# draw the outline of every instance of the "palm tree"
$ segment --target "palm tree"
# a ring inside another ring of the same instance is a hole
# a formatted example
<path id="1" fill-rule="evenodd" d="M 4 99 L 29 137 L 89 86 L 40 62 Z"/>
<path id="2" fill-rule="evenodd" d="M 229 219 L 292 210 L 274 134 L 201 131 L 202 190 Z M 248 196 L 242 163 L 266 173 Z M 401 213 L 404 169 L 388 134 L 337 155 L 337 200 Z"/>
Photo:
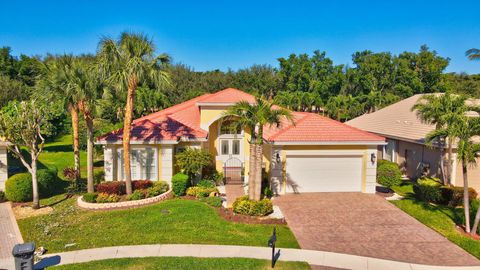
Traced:
<path id="1" fill-rule="evenodd" d="M 253 104 L 246 101 L 241 101 L 232 106 L 224 113 L 224 117 L 231 119 L 235 124 L 236 128 L 247 128 L 251 133 L 250 147 L 249 174 L 249 198 L 253 200 L 259 200 L 261 195 L 262 168 L 263 148 L 263 134 L 264 126 L 269 125 L 280 125 L 282 119 L 286 119 L 293 123 L 293 116 L 289 110 L 276 106 L 272 103 L 259 98 L 257 98 L 255 103 Z"/>
<path id="2" fill-rule="evenodd" d="M 80 155 L 79 132 L 79 110 L 78 106 L 79 98 L 79 89 L 76 84 L 76 80 L 74 77 L 73 67 L 74 57 L 71 55 L 65 55 L 56 57 L 47 63 L 47 75 L 45 79 L 39 83 L 45 86 L 41 88 L 46 90 L 46 94 L 51 94 L 50 90 L 54 91 L 57 97 L 61 98 L 63 101 L 70 114 L 72 122 L 73 148 L 74 156 L 74 168 L 76 172 L 76 179 L 77 185 L 81 176 L 80 171 Z"/>
<path id="3" fill-rule="evenodd" d="M 466 51 L 466 56 L 467 56 L 469 60 L 480 60 L 480 49 L 473 48 Z"/>
<path id="4" fill-rule="evenodd" d="M 165 69 L 166 65 L 169 61 L 169 57 L 165 54 L 155 55 L 155 47 L 152 41 L 145 35 L 123 32 L 118 40 L 108 38 L 104 38 L 100 41 L 98 55 L 98 62 L 100 69 L 108 81 L 116 90 L 123 91 L 127 90 L 127 99 L 125 107 L 125 112 L 123 134 L 123 155 L 125 167 L 124 169 L 125 173 L 126 190 L 127 194 L 132 194 L 131 179 L 130 150 L 130 134 L 133 115 L 134 99 L 136 90 L 139 85 L 147 85 L 158 89 L 170 84 L 169 74 Z"/>
<path id="5" fill-rule="evenodd" d="M 460 95 L 454 95 L 450 93 L 446 93 L 439 95 L 430 94 L 422 96 L 412 108 L 412 110 L 417 110 L 417 115 L 423 122 L 435 125 L 437 130 L 445 130 L 440 132 L 434 131 L 427 135 L 426 139 L 428 144 L 432 144 L 434 141 L 438 143 L 442 152 L 441 167 L 441 168 L 445 167 L 445 173 L 443 179 L 444 184 L 450 183 L 452 170 L 453 143 L 456 137 L 455 134 L 455 129 L 449 127 L 453 127 L 454 123 L 463 119 L 468 111 L 475 111 L 479 109 L 466 104 L 467 97 Z M 443 153 L 445 141 L 448 149 L 447 160 L 448 158 L 447 166 L 444 166 L 443 161 Z"/>

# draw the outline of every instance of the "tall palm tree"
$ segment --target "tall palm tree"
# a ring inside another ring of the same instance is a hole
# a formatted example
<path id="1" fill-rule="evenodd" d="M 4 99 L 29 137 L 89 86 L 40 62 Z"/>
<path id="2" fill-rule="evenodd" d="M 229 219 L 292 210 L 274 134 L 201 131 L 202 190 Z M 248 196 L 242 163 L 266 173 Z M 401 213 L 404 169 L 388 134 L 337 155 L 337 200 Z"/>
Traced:
<path id="1" fill-rule="evenodd" d="M 134 99 L 136 90 L 139 85 L 147 85 L 158 89 L 170 84 L 169 74 L 166 70 L 166 65 L 169 61 L 169 57 L 165 54 L 156 55 L 154 43 L 145 35 L 125 32 L 123 32 L 118 40 L 108 38 L 104 38 L 100 41 L 98 55 L 98 63 L 101 71 L 114 88 L 120 91 L 127 91 L 123 132 L 123 152 L 126 189 L 127 194 L 132 194 L 131 177 L 130 152 L 130 134 L 133 115 Z"/>
<path id="2" fill-rule="evenodd" d="M 236 128 L 247 128 L 251 133 L 250 147 L 249 180 L 249 198 L 253 200 L 259 200 L 261 196 L 262 166 L 263 152 L 263 136 L 264 126 L 269 125 L 280 125 L 282 119 L 286 119 L 293 123 L 293 116 L 289 110 L 276 106 L 272 103 L 259 98 L 257 98 L 255 103 L 253 104 L 246 101 L 240 101 L 228 109 L 224 114 L 225 117 L 234 121 Z"/>
<path id="3" fill-rule="evenodd" d="M 441 132 L 432 131 L 432 133 L 427 135 L 426 139 L 428 144 L 432 144 L 434 141 L 438 143 L 442 152 L 442 157 L 440 166 L 444 167 L 445 173 L 443 179 L 444 184 L 450 183 L 452 170 L 453 156 L 453 145 L 456 137 L 455 132 L 455 128 L 452 128 L 456 122 L 462 120 L 468 111 L 477 111 L 478 109 L 465 103 L 468 97 L 461 95 L 456 95 L 449 93 L 439 95 L 431 94 L 423 95 L 411 109 L 417 111 L 417 115 L 423 122 L 435 125 L 437 130 L 445 130 Z M 445 141 L 447 146 L 447 166 L 444 166 L 443 161 L 443 152 Z"/>
<path id="4" fill-rule="evenodd" d="M 74 57 L 71 55 L 64 55 L 51 59 L 47 64 L 47 75 L 45 79 L 40 82 L 44 87 L 46 94 L 50 94 L 54 92 L 57 97 L 61 98 L 70 114 L 72 122 L 72 126 L 74 161 L 74 168 L 76 172 L 76 181 L 78 182 L 81 176 L 80 171 L 80 154 L 79 131 L 79 112 L 78 103 L 80 99 L 79 96 L 79 89 L 76 84 L 76 80 L 74 77 L 73 67 Z"/>
<path id="5" fill-rule="evenodd" d="M 467 56 L 469 60 L 480 60 L 480 49 L 473 48 L 466 51 L 466 56 Z"/>

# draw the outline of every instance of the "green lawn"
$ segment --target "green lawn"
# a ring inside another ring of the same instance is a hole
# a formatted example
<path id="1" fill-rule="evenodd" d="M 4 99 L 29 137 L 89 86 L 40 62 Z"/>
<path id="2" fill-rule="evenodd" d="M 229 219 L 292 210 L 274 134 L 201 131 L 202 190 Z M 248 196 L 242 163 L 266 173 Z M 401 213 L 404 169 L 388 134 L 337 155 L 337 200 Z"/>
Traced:
<path id="1" fill-rule="evenodd" d="M 465 236 L 456 230 L 456 224 L 461 223 L 461 218 L 463 215 L 463 208 L 456 208 L 440 205 L 427 204 L 414 198 L 412 184 L 406 182 L 401 186 L 392 188 L 395 192 L 406 197 L 402 200 L 390 201 L 395 205 L 402 210 L 427 226 L 431 228 L 476 257 L 480 259 L 480 241 L 471 239 L 471 238 Z"/>
<path id="2" fill-rule="evenodd" d="M 217 269 L 221 270 L 228 269 L 243 269 L 247 270 L 254 269 L 271 269 L 269 260 L 265 260 L 238 258 L 203 258 L 181 257 L 154 257 L 152 258 L 140 258 L 114 259 L 104 260 L 78 264 L 75 264 L 53 267 L 53 269 L 89 270 L 104 269 L 104 270 L 117 269 L 153 269 L 157 270 L 164 269 L 194 270 L 199 269 Z M 302 262 L 276 262 L 275 269 L 283 270 L 292 269 L 310 269 L 309 264 Z"/>
<path id="3" fill-rule="evenodd" d="M 82 249 L 109 246 L 146 244 L 184 243 L 266 246 L 273 229 L 273 225 L 257 225 L 228 222 L 217 215 L 216 210 L 199 201 L 175 199 L 138 209 L 107 211 L 89 211 L 77 209 L 74 197 L 53 205 L 54 211 L 46 215 L 17 220 L 25 241 L 35 241 L 38 246 L 44 246 L 51 252 L 61 252 L 76 249 Z M 277 226 L 278 241 L 277 245 L 281 247 L 298 248 L 298 244 L 294 236 L 287 226 Z M 42 205 L 52 204 L 62 199 L 64 195 L 60 195 L 42 201 Z M 76 244 L 68 249 L 63 246 L 70 243 Z"/>

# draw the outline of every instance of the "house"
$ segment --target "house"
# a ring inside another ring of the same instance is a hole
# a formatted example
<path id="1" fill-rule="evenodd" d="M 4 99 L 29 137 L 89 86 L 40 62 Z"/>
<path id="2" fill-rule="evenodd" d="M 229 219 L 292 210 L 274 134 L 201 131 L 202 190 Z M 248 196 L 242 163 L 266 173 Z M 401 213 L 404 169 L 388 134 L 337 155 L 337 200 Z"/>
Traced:
<path id="1" fill-rule="evenodd" d="M 317 114 L 304 112 L 293 112 L 295 125 L 284 119 L 280 126 L 266 126 L 264 133 L 265 144 L 264 149 L 263 166 L 270 178 L 273 191 L 279 194 L 294 192 L 362 192 L 371 193 L 375 192 L 376 169 L 376 150 L 378 145 L 384 144 L 384 138 L 349 126 Z M 212 94 L 206 94 L 147 116 L 134 120 L 131 133 L 132 179 L 169 180 L 176 171 L 174 164 L 174 155 L 187 147 L 203 148 L 213 154 L 216 169 L 224 173 L 227 181 L 238 179 L 248 185 L 250 131 L 245 129 L 237 130 L 230 128 L 231 122 L 225 119 L 224 112 L 230 106 L 242 100 L 254 103 L 256 99 L 251 95 L 236 89 L 229 88 Z M 122 148 L 122 128 L 99 137 L 96 142 L 104 146 L 105 176 L 107 181 L 124 179 Z"/>
<path id="2" fill-rule="evenodd" d="M 442 177 L 442 171 L 440 166 L 440 162 L 443 157 L 446 165 L 447 157 L 446 150 L 444 151 L 438 147 L 427 146 L 425 142 L 426 135 L 435 129 L 434 125 L 423 123 L 418 117 L 416 112 L 411 109 L 424 94 L 417 94 L 372 113 L 363 115 L 349 121 L 345 124 L 377 134 L 386 138 L 387 144 L 378 148 L 378 154 L 379 158 L 395 162 L 399 164 L 405 176 L 415 179 L 424 174 L 436 177 Z M 457 186 L 463 186 L 462 171 L 461 163 L 457 159 L 456 149 L 454 149 L 451 183 Z M 480 167 L 475 167 L 469 166 L 469 185 L 477 190 L 480 190 Z"/>
<path id="3" fill-rule="evenodd" d="M 7 143 L 3 141 L 0 140 L 0 190 L 5 190 L 5 183 L 8 177 L 8 173 L 7 156 Z"/>

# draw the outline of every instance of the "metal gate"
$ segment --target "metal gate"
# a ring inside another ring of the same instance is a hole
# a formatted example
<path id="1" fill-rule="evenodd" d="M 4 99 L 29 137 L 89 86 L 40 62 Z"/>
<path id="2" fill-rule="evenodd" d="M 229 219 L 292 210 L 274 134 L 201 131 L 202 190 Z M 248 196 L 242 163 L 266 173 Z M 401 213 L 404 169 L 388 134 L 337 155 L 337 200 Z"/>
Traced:
<path id="1" fill-rule="evenodd" d="M 224 180 L 226 184 L 243 184 L 242 173 L 243 168 L 243 164 L 241 160 L 237 158 L 233 157 L 231 157 L 225 162 L 223 167 L 224 169 Z"/>

